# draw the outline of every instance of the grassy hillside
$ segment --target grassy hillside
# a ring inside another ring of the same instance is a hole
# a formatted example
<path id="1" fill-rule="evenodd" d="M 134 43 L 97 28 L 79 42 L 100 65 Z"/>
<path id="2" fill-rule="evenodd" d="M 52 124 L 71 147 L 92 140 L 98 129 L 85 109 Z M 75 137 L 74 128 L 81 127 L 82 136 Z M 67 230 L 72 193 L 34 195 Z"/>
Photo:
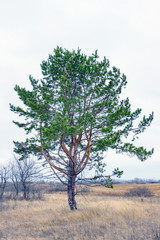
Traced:
<path id="1" fill-rule="evenodd" d="M 136 188 L 138 185 L 124 184 L 116 185 L 114 189 L 106 189 L 102 187 L 93 187 L 85 188 L 85 193 L 77 195 L 78 210 L 74 212 L 70 212 L 67 202 L 67 197 L 65 192 L 58 192 L 50 194 L 45 194 L 44 200 L 23 201 L 17 200 L 7 200 L 0 203 L 0 239 L 15 240 L 68 240 L 124 240 L 147 240 L 160 239 L 160 184 L 144 184 L 154 193 L 153 197 L 146 198 L 142 197 L 125 197 L 125 192 L 132 188 Z"/>

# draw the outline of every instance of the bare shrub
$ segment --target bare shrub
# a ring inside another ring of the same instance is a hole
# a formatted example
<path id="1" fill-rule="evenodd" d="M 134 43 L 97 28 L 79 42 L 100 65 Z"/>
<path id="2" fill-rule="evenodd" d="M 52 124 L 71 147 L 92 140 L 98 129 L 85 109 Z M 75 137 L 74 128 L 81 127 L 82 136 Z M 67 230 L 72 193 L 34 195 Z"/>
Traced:
<path id="1" fill-rule="evenodd" d="M 86 193 L 90 192 L 90 190 L 87 186 L 84 186 L 82 187 L 77 191 L 82 193 Z"/>
<path id="2" fill-rule="evenodd" d="M 56 185 L 50 186 L 49 189 L 48 188 L 46 192 L 49 193 L 62 192 L 66 192 L 66 186 L 58 184 Z"/>
<path id="3" fill-rule="evenodd" d="M 130 197 L 151 197 L 153 196 L 153 192 L 146 187 L 145 186 L 143 187 L 139 187 L 131 189 L 125 193 L 125 196 Z"/>
<path id="4" fill-rule="evenodd" d="M 15 191 L 13 184 L 10 184 L 10 185 L 6 191 L 4 198 L 4 200 L 43 200 L 44 198 L 44 191 L 41 187 L 39 183 L 34 184 L 33 182 L 27 190 L 26 192 L 26 196 L 24 199 L 24 194 L 23 189 L 20 189 L 19 192 L 18 196 L 17 193 Z"/>
<path id="5" fill-rule="evenodd" d="M 8 177 L 9 169 L 8 167 L 0 166 L 0 200 L 3 200 L 5 190 L 6 186 L 9 176 Z"/>
<path id="6" fill-rule="evenodd" d="M 33 188 L 32 187 L 28 196 L 28 200 L 43 200 L 44 199 L 44 195 L 40 188 L 34 187 Z"/>

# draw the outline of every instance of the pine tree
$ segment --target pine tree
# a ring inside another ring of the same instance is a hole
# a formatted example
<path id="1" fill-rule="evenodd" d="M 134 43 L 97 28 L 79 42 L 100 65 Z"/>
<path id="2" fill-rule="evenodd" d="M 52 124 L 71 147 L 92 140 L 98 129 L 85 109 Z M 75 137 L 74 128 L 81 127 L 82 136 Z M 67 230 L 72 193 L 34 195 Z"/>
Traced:
<path id="1" fill-rule="evenodd" d="M 135 156 L 142 161 L 145 160 L 152 155 L 153 149 L 149 152 L 143 147 L 136 147 L 133 143 L 137 136 L 149 126 L 153 119 L 153 113 L 142 119 L 136 127 L 132 124 L 140 117 L 141 111 L 139 108 L 132 112 L 130 103 L 128 98 L 122 100 L 120 97 L 122 90 L 127 84 L 126 76 L 120 73 L 119 69 L 115 67 L 110 68 L 109 61 L 105 58 L 101 61 L 98 60 L 97 51 L 89 57 L 81 53 L 79 49 L 76 51 L 69 51 L 58 46 L 46 61 L 42 62 L 41 67 L 43 76 L 41 80 L 37 80 L 30 76 L 29 79 L 32 87 L 31 91 L 16 85 L 15 89 L 25 108 L 16 107 L 10 103 L 10 109 L 25 119 L 24 123 L 14 122 L 18 127 L 23 128 L 28 136 L 24 142 L 14 142 L 15 145 L 14 152 L 20 155 L 21 160 L 28 157 L 32 154 L 39 158 L 44 158 L 51 167 L 54 173 L 60 181 L 68 186 L 68 200 L 71 211 L 76 209 L 75 193 L 75 183 L 80 179 L 80 175 L 87 166 L 96 170 L 94 179 L 103 179 L 108 186 L 112 186 L 112 181 L 110 176 L 105 176 L 105 162 L 103 158 L 103 153 L 109 149 L 114 149 L 119 153 L 124 152 Z M 121 176 L 122 172 L 115 168 L 113 175 Z"/>

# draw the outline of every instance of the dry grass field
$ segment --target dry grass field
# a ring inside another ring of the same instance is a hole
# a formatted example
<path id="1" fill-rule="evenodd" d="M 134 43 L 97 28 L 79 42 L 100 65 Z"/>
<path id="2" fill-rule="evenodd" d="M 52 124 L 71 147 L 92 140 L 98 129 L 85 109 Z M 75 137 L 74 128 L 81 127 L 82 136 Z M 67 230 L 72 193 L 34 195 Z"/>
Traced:
<path id="1" fill-rule="evenodd" d="M 70 211 L 67 203 L 67 197 L 65 192 L 58 192 L 50 194 L 46 194 L 43 200 L 22 201 L 18 200 L 7 200 L 0 203 L 0 240 L 66 240 L 124 240 L 156 240 L 160 239 L 160 184 L 145 184 L 149 189 L 153 191 L 154 196 L 149 198 L 125 197 L 124 193 L 130 189 L 138 186 L 135 184 L 121 184 L 119 185 L 115 185 L 115 189 L 106 189 L 102 187 L 90 187 L 88 192 L 80 194 L 77 197 L 78 210 L 73 212 Z"/>

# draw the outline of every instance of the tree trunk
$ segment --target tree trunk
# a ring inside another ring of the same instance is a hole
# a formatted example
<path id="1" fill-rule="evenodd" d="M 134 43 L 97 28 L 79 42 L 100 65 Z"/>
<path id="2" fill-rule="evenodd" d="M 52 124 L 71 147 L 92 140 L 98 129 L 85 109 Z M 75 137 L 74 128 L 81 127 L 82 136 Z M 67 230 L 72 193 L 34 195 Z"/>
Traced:
<path id="1" fill-rule="evenodd" d="M 70 207 L 71 210 L 76 210 L 77 208 L 75 198 L 75 184 L 76 176 L 74 170 L 74 166 L 72 162 L 70 161 L 69 160 L 68 167 L 68 174 L 69 172 L 68 179 L 68 187 L 67 191 L 68 195 L 68 203 Z"/>
<path id="2" fill-rule="evenodd" d="M 68 202 L 71 210 L 76 210 L 77 208 L 75 198 L 75 182 L 76 176 L 74 175 L 70 175 L 68 178 L 68 192 L 67 190 L 68 194 Z"/>
<path id="3" fill-rule="evenodd" d="M 4 193 L 4 189 L 2 185 L 0 197 L 1 201 L 3 198 Z"/>
<path id="4" fill-rule="evenodd" d="M 5 181 L 1 183 L 0 184 L 0 190 L 1 188 L 0 199 L 2 200 L 4 195 L 4 191 L 6 186 L 6 181 Z"/>
<path id="5" fill-rule="evenodd" d="M 27 187 L 25 183 L 23 183 L 23 195 L 24 199 L 27 199 Z"/>

